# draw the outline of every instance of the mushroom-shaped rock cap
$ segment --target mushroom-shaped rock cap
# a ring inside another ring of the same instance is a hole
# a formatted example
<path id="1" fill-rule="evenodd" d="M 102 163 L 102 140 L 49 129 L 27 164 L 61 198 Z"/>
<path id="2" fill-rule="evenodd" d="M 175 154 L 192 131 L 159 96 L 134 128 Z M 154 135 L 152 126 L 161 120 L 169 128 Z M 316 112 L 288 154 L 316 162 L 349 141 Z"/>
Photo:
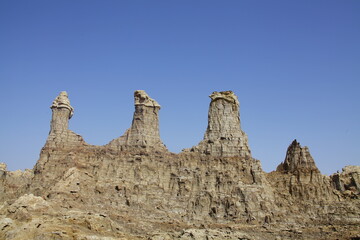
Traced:
<path id="1" fill-rule="evenodd" d="M 209 97 L 214 101 L 218 99 L 223 99 L 231 103 L 233 103 L 237 105 L 239 105 L 239 102 L 237 96 L 233 93 L 235 92 L 230 91 L 226 91 L 218 92 L 214 91 Z"/>
<path id="2" fill-rule="evenodd" d="M 55 99 L 50 107 L 51 109 L 58 108 L 67 108 L 70 112 L 69 119 L 73 116 L 74 110 L 74 108 L 70 105 L 70 101 L 69 101 L 67 92 L 66 91 L 62 91 Z"/>
<path id="3" fill-rule="evenodd" d="M 160 109 L 160 105 L 153 99 L 149 97 L 147 93 L 143 90 L 136 90 L 134 93 L 135 105 L 142 105 L 150 107 L 159 107 Z"/>

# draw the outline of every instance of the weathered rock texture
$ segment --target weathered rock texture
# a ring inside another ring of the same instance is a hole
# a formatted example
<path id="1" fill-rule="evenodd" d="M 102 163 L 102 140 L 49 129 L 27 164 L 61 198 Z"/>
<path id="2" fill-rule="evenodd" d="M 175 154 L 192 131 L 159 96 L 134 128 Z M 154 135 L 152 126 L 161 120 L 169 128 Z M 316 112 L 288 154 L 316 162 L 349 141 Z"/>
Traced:
<path id="1" fill-rule="evenodd" d="M 160 105 L 153 99 L 148 96 L 145 91 L 141 90 L 137 90 L 134 94 L 135 110 L 134 114 L 131 128 L 127 130 L 123 136 L 119 138 L 112 141 L 109 145 L 118 147 L 125 146 L 131 146 L 154 147 L 163 149 L 165 147 L 160 138 L 159 127 L 159 115 Z"/>
<path id="2" fill-rule="evenodd" d="M 360 166 L 347 166 L 343 168 L 341 173 L 336 173 L 330 176 L 332 181 L 333 187 L 339 191 L 351 197 L 356 197 L 360 192 Z"/>
<path id="3" fill-rule="evenodd" d="M 282 163 L 277 167 L 277 171 L 293 172 L 302 171 L 310 171 L 319 172 L 318 168 L 317 168 L 313 159 L 309 151 L 308 147 L 301 147 L 300 143 L 298 143 L 296 139 L 295 139 L 288 148 L 286 155 L 285 161 Z"/>
<path id="4" fill-rule="evenodd" d="M 235 156 L 250 156 L 250 149 L 248 145 L 248 139 L 246 134 L 241 129 L 240 123 L 239 102 L 237 96 L 231 91 L 226 91 L 222 92 L 213 92 L 210 96 L 211 100 L 208 118 L 208 126 L 203 140 L 196 146 L 189 150 L 203 153 L 214 156 L 232 157 Z"/>
<path id="5" fill-rule="evenodd" d="M 67 92 L 63 90 L 56 98 L 53 102 L 50 108 L 52 109 L 52 118 L 51 122 L 50 133 L 55 133 L 64 131 L 68 130 L 68 120 L 72 117 L 74 110 L 69 101 Z"/>
<path id="6" fill-rule="evenodd" d="M 50 132 L 44 147 L 41 149 L 40 157 L 33 170 L 34 176 L 30 188 L 33 193 L 39 194 L 51 186 L 65 173 L 66 169 L 73 167 L 77 165 L 77 159 L 74 158 L 76 152 L 80 152 L 87 145 L 81 136 L 68 129 L 68 120 L 72 117 L 74 110 L 70 103 L 67 93 L 63 91 L 56 97 L 51 106 L 52 112 L 52 117 L 50 127 Z"/>
<path id="7" fill-rule="evenodd" d="M 296 140 L 290 145 L 284 162 L 274 172 L 267 174 L 262 171 L 260 161 L 251 157 L 246 135 L 240 128 L 239 105 L 237 98 L 231 91 L 211 94 L 208 128 L 203 139 L 198 146 L 178 154 L 168 152 L 160 139 L 158 117 L 160 105 L 143 91 L 136 91 L 134 119 L 131 126 L 124 135 L 103 146 L 95 146 L 85 143 L 82 137 L 69 130 L 67 122 L 73 110 L 66 94 L 61 93 L 52 106 L 53 114 L 50 133 L 33 170 L 9 172 L 4 164 L 0 166 L 0 239 L 147 239 L 151 240 L 172 239 L 355 239 L 360 236 L 359 166 L 345 167 L 342 173 L 324 177 L 317 168 L 308 148 L 303 148 Z"/>

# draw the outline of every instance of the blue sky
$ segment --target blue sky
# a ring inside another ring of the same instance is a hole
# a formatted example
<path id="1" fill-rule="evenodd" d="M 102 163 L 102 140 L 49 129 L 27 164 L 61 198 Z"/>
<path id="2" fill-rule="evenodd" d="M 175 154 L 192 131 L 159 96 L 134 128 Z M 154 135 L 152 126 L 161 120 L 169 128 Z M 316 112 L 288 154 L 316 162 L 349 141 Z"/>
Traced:
<path id="1" fill-rule="evenodd" d="M 233 90 L 240 99 L 242 128 L 248 135 L 253 157 L 260 159 L 264 170 L 270 172 L 284 159 L 287 147 L 295 137 L 302 145 L 308 146 L 322 174 L 331 174 L 346 165 L 360 165 L 360 1 L 307 0 L 303 1 L 275 0 L 241 1 L 187 1 L 129 1 L 69 1 L 22 1 L 2 0 L 0 4 L 0 107 L 2 111 L 0 121 L 0 162 L 5 162 L 10 170 L 32 168 L 36 162 L 47 137 L 51 115 L 50 104 L 60 91 L 66 90 L 76 113 L 70 121 L 70 129 L 83 136 L 89 144 L 103 145 L 123 134 L 131 124 L 133 109 L 133 91 L 141 88 L 162 105 L 160 113 L 160 130 L 163 141 L 171 151 L 177 152 L 197 144 L 203 137 L 207 124 L 207 113 L 210 100 L 208 96 L 214 91 Z"/>

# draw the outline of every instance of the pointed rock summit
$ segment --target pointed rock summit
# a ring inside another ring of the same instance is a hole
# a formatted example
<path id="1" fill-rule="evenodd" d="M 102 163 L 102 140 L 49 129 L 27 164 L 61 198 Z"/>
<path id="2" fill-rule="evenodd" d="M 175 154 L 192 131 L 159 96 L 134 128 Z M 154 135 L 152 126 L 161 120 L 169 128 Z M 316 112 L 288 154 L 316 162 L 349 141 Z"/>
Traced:
<path id="1" fill-rule="evenodd" d="M 203 140 L 196 146 L 190 150 L 216 156 L 222 156 L 226 157 L 239 156 L 250 156 L 250 149 L 248 145 L 248 138 L 244 131 L 241 130 L 240 120 L 239 103 L 237 96 L 231 91 L 225 91 L 221 92 L 214 92 L 209 96 L 211 99 L 208 116 L 208 126 Z"/>
<path id="2" fill-rule="evenodd" d="M 287 150 L 286 156 L 284 162 L 280 164 L 277 168 L 277 171 L 292 172 L 299 171 L 297 170 L 304 171 L 312 171 L 319 172 L 319 171 L 315 164 L 314 160 L 311 155 L 309 151 L 308 147 L 301 147 L 300 143 L 295 139 L 290 145 Z"/>
<path id="3" fill-rule="evenodd" d="M 149 146 L 154 147 L 165 148 L 165 146 L 162 142 L 160 138 L 159 127 L 159 115 L 160 105 L 153 99 L 149 97 L 147 93 L 143 90 L 136 90 L 134 93 L 134 99 L 135 111 L 134 113 L 131 127 L 126 131 L 124 135 L 119 138 L 112 141 L 109 145 L 128 146 L 143 146 L 141 147 Z"/>

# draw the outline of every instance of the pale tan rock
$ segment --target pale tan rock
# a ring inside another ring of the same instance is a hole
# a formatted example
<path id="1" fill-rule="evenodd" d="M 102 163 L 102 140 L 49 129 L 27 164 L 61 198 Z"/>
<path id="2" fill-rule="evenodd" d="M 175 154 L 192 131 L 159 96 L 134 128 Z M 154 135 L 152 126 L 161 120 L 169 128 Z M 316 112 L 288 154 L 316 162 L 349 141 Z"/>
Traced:
<path id="1" fill-rule="evenodd" d="M 20 195 L 25 193 L 26 189 L 32 180 L 33 174 L 32 170 L 26 169 L 23 171 L 19 170 L 13 171 L 7 171 L 6 167 L 6 163 L 1 165 L 0 174 L 0 192 L 3 194 L 0 194 L 0 203 L 6 200 L 15 199 Z"/>
<path id="2" fill-rule="evenodd" d="M 66 91 L 62 91 L 55 99 L 50 107 L 52 109 L 56 108 L 57 109 L 64 108 L 68 109 L 70 113 L 69 114 L 68 118 L 70 119 L 73 115 L 74 110 L 72 106 L 70 105 L 70 101 L 69 101 L 67 92 Z"/>
<path id="3" fill-rule="evenodd" d="M 134 91 L 134 98 L 135 110 L 131 127 L 126 131 L 124 135 L 117 139 L 116 139 L 109 143 L 109 146 L 119 149 L 122 146 L 132 146 L 149 147 L 153 147 L 158 148 L 164 150 L 166 149 L 160 138 L 159 123 L 159 115 L 160 105 L 153 99 L 148 96 L 145 91 L 141 90 Z"/>
<path id="4" fill-rule="evenodd" d="M 7 165 L 4 163 L 0 163 L 0 171 L 6 171 L 7 169 Z"/>
<path id="5" fill-rule="evenodd" d="M 49 205 L 42 197 L 35 196 L 32 194 L 25 194 L 17 199 L 9 208 L 9 212 L 13 213 L 17 211 L 22 208 L 26 208 L 27 211 L 39 211 L 37 212 L 45 211 L 48 209 Z"/>
<path id="6" fill-rule="evenodd" d="M 268 174 L 262 170 L 260 161 L 251 157 L 246 134 L 241 130 L 238 98 L 230 91 L 211 94 L 208 127 L 202 142 L 191 150 L 176 154 L 170 153 L 161 142 L 159 131 L 159 114 L 160 105 L 143 91 L 136 91 L 134 95 L 135 109 L 132 126 L 124 135 L 104 146 L 93 146 L 86 143 L 81 137 L 67 128 L 70 112 L 69 108 L 57 102 L 52 109 L 53 113 L 52 129 L 33 170 L 8 172 L 5 165 L 1 165 L 0 190 L 0 239 L 144 239 L 148 240 L 193 239 L 354 239 L 360 234 L 357 227 L 360 223 L 360 202 L 357 190 L 359 167 L 346 167 L 338 175 L 338 182 L 344 189 L 338 189 L 334 183 L 334 178 L 322 175 L 317 168 L 308 148 L 302 147 L 296 142 L 290 145 L 286 158 L 278 170 Z M 55 100 L 70 105 L 65 99 Z"/>
<path id="7" fill-rule="evenodd" d="M 154 99 L 150 98 L 144 90 L 136 90 L 134 93 L 135 106 L 138 105 L 143 105 L 149 107 L 156 107 L 160 108 L 160 106 Z"/>
<path id="8" fill-rule="evenodd" d="M 347 197 L 351 197 L 356 198 L 360 197 L 360 166 L 346 166 L 342 169 L 342 173 L 336 173 L 330 176 L 334 188 L 346 195 Z"/>
<path id="9" fill-rule="evenodd" d="M 247 135 L 241 130 L 240 121 L 239 102 L 237 96 L 231 91 L 225 91 L 223 92 L 213 92 L 210 96 L 211 100 L 208 117 L 208 126 L 203 140 L 196 146 L 187 151 L 195 151 L 214 156 L 232 157 L 237 156 L 251 156 Z"/>
<path id="10" fill-rule="evenodd" d="M 317 168 L 313 159 L 309 151 L 308 147 L 301 147 L 300 143 L 298 143 L 296 139 L 295 139 L 288 148 L 284 162 L 280 164 L 277 168 L 277 171 L 293 172 L 298 171 L 314 171 L 319 172 L 318 168 Z"/>

